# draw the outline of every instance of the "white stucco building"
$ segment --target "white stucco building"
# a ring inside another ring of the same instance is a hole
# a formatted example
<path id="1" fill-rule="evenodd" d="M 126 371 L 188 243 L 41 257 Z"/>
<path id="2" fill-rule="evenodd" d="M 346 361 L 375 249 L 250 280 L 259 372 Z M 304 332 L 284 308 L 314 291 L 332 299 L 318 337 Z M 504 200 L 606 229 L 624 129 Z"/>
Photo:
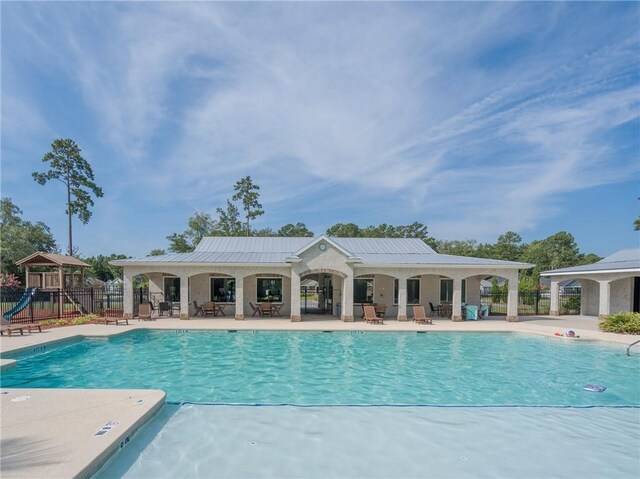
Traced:
<path id="1" fill-rule="evenodd" d="M 385 304 L 388 316 L 404 322 L 411 306 L 447 303 L 451 303 L 453 320 L 461 320 L 462 303 L 480 304 L 480 279 L 489 276 L 499 276 L 510 280 L 506 320 L 517 321 L 518 283 L 518 270 L 533 267 L 525 263 L 438 254 L 420 239 L 338 238 L 323 236 L 313 238 L 251 237 L 205 237 L 192 253 L 181 253 L 113 261 L 113 265 L 123 267 L 125 294 L 124 315 L 130 318 L 133 314 L 133 299 L 132 277 L 145 274 L 149 279 L 150 295 L 160 295 L 164 300 L 179 302 L 181 319 L 187 319 L 194 314 L 193 302 L 213 301 L 226 305 L 226 314 L 232 312 L 238 321 L 252 314 L 252 304 L 268 301 L 282 304 L 280 313 L 294 321 L 301 321 L 301 280 L 313 278 L 321 287 L 315 300 L 326 313 L 338 316 L 344 321 L 351 321 L 360 316 L 361 303 Z"/>
<path id="2" fill-rule="evenodd" d="M 604 317 L 612 313 L 633 311 L 640 312 L 640 248 L 633 248 L 621 250 L 593 264 L 559 269 L 542 272 L 540 276 L 547 276 L 551 278 L 551 300 L 550 315 L 557 315 L 559 311 L 559 285 L 561 281 L 571 279 L 580 281 L 581 287 L 581 315 Z"/>

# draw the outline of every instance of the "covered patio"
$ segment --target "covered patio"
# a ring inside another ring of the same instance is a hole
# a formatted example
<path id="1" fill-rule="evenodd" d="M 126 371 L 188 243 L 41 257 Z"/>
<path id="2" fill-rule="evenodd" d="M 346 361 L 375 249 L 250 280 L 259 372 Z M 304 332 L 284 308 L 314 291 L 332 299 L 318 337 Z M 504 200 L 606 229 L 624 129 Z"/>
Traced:
<path id="1" fill-rule="evenodd" d="M 480 279 L 489 276 L 505 277 L 509 282 L 506 321 L 518 321 L 518 270 L 529 268 L 531 264 L 487 259 L 438 254 L 420 239 L 392 238 L 341 238 L 322 236 L 316 238 L 235 238 L 226 237 L 204 238 L 193 253 L 183 253 L 113 261 L 113 265 L 122 266 L 125 291 L 124 317 L 133 317 L 133 277 L 142 274 L 148 276 L 150 294 L 179 303 L 180 319 L 189 319 L 196 314 L 196 306 L 208 301 L 222 305 L 225 314 L 240 320 L 253 315 L 257 305 L 264 303 L 278 304 L 278 314 L 293 321 L 302 321 L 301 279 L 314 278 L 323 282 L 323 311 L 348 323 L 360 317 L 363 304 L 376 304 L 384 308 L 386 317 L 406 321 L 412 318 L 412 306 L 423 305 L 428 312 L 431 305 L 448 304 L 453 321 L 463 321 L 463 303 L 480 305 Z"/>

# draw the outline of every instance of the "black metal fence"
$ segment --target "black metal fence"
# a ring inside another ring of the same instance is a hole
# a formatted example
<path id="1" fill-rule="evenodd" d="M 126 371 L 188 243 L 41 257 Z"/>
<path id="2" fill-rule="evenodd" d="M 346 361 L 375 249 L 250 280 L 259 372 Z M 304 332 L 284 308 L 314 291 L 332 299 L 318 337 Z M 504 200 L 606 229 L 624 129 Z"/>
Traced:
<path id="1" fill-rule="evenodd" d="M 110 288 L 96 287 L 89 288 L 55 289 L 38 289 L 26 308 L 14 315 L 11 320 L 12 323 L 24 323 L 55 319 L 68 319 L 87 314 L 94 314 L 102 316 L 119 317 L 123 316 L 124 302 L 124 292 L 123 287 Z M 21 301 L 26 289 L 14 289 L 0 288 L 0 310 L 4 313 L 15 307 Z M 135 288 L 133 296 L 134 314 L 137 314 L 139 303 L 149 301 L 149 295 L 148 288 Z"/>
<path id="2" fill-rule="evenodd" d="M 518 315 L 550 315 L 551 294 L 547 291 L 518 292 Z M 485 291 L 481 293 L 481 304 L 489 306 L 489 315 L 507 315 L 507 293 L 503 292 L 489 292 Z M 581 307 L 581 296 L 580 291 L 571 290 L 563 291 L 559 291 L 559 314 L 579 314 Z"/>

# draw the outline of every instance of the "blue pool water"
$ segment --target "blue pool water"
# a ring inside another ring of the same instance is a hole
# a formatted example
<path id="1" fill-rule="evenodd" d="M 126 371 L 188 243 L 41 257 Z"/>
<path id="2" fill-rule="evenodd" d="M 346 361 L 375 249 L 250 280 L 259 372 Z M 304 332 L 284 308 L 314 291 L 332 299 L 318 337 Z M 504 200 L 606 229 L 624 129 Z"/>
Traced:
<path id="1" fill-rule="evenodd" d="M 166 391 L 168 401 L 201 403 L 329 405 L 397 405 L 491 405 L 640 406 L 640 359 L 638 355 L 627 357 L 623 347 L 505 333 L 436 333 L 268 332 L 154 331 L 144 330 L 106 339 L 87 339 L 17 356 L 18 365 L 2 373 L 2 387 L 107 388 L 152 388 Z M 582 389 L 587 383 L 608 387 L 604 393 L 589 392 Z"/>

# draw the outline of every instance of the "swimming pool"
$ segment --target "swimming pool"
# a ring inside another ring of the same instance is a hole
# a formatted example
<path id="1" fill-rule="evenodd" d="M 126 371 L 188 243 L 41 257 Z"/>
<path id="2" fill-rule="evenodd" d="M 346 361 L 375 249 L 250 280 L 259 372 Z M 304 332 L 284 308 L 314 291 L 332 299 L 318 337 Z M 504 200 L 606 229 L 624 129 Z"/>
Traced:
<path id="1" fill-rule="evenodd" d="M 640 363 L 638 355 L 627 357 L 621 347 L 507 333 L 482 333 L 270 332 L 154 331 L 145 329 L 106 339 L 87 339 L 19 354 L 16 366 L 2 373 L 2 387 L 105 388 L 150 388 L 166 390 L 168 402 L 248 404 L 341 405 L 485 405 L 636 406 L 640 404 Z M 607 387 L 602 394 L 583 390 L 588 383 Z"/>

